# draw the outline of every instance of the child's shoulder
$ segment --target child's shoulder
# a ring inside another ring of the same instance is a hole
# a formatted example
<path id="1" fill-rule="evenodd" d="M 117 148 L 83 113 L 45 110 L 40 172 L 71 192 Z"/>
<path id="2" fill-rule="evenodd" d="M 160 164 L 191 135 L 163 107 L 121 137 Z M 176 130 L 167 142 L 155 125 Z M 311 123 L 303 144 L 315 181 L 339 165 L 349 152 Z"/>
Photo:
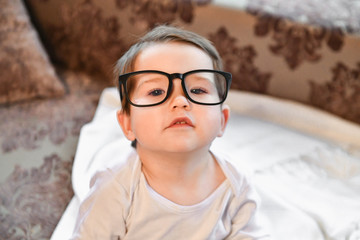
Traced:
<path id="1" fill-rule="evenodd" d="M 132 155 L 125 161 L 120 163 L 112 167 L 107 168 L 96 173 L 94 175 L 91 179 L 90 184 L 90 188 L 105 192 L 112 191 L 124 191 L 129 195 L 139 180 L 140 176 L 140 168 L 139 161 L 136 155 Z"/>
<path id="2" fill-rule="evenodd" d="M 240 167 L 240 165 L 236 165 L 234 161 L 230 160 L 230 158 L 229 157 L 225 155 L 220 153 L 215 153 L 217 154 L 214 154 L 224 173 L 229 181 L 232 187 L 235 194 L 239 194 L 245 190 L 243 189 L 250 187 L 251 183 L 251 175 L 249 170 L 244 168 Z"/>

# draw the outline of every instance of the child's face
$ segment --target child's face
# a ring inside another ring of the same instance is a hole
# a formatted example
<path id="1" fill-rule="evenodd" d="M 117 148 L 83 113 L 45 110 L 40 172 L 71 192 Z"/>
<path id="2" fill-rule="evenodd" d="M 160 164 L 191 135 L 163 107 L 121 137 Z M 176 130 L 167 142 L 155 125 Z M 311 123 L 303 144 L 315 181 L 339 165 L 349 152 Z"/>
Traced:
<path id="1" fill-rule="evenodd" d="M 140 150 L 168 152 L 190 152 L 198 150 L 208 150 L 212 141 L 218 136 L 222 135 L 226 125 L 229 115 L 229 110 L 227 106 L 209 106 L 196 104 L 189 101 L 186 97 L 182 89 L 180 79 L 173 79 L 173 91 L 168 100 L 159 105 L 150 107 L 137 107 L 131 106 L 130 115 L 124 113 L 118 112 L 118 119 L 124 133 L 129 140 L 137 140 L 137 149 Z M 172 42 L 174 43 L 164 43 L 152 45 L 146 48 L 136 57 L 133 71 L 150 70 L 157 70 L 169 73 L 184 73 L 192 70 L 201 69 L 213 69 L 213 64 L 211 58 L 204 52 L 200 49 L 189 44 Z"/>

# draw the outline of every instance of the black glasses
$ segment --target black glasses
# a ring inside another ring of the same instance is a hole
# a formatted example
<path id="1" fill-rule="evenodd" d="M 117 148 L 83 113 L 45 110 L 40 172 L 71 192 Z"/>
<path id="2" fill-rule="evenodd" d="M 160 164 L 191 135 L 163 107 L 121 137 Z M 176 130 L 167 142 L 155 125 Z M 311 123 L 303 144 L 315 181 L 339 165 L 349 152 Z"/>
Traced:
<path id="1" fill-rule="evenodd" d="M 150 70 L 139 71 L 127 73 L 119 76 L 119 87 L 121 100 L 123 97 L 123 92 L 131 105 L 138 107 L 147 107 L 161 104 L 166 101 L 171 94 L 173 85 L 173 79 L 181 79 L 181 85 L 186 97 L 193 103 L 204 105 L 217 105 L 222 103 L 225 101 L 231 82 L 231 73 L 216 70 L 204 69 L 200 69 L 182 73 L 174 73 L 170 74 L 162 71 Z"/>

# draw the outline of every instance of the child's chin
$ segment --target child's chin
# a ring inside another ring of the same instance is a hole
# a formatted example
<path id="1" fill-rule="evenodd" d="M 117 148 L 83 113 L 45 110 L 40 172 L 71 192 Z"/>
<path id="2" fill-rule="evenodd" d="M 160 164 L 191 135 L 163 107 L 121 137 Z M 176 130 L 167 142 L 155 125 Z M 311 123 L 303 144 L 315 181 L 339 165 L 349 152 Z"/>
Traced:
<path id="1" fill-rule="evenodd" d="M 206 147 L 202 146 L 197 146 L 199 145 L 191 143 L 187 143 L 181 144 L 177 143 L 177 144 L 170 146 L 167 147 L 165 151 L 167 151 L 173 153 L 177 153 L 181 154 L 192 153 L 203 150 Z"/>

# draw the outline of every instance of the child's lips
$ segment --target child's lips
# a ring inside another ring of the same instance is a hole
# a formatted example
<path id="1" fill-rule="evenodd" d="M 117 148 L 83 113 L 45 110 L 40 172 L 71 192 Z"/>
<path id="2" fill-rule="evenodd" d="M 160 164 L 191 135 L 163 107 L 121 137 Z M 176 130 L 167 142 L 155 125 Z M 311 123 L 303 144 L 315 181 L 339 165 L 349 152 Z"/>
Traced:
<path id="1" fill-rule="evenodd" d="M 185 117 L 180 117 L 182 118 L 177 118 L 173 120 L 167 128 L 182 127 L 194 127 L 193 123 L 192 122 L 189 118 Z"/>

